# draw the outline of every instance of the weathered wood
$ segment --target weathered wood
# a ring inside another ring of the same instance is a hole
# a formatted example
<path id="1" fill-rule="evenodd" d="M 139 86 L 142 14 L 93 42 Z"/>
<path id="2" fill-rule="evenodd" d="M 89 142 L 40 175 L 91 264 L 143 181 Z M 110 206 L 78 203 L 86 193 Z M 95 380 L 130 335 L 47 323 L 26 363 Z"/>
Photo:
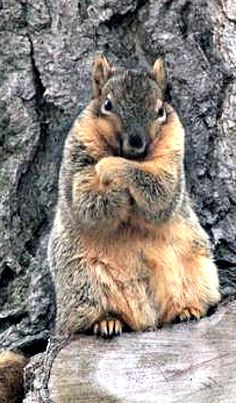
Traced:
<path id="1" fill-rule="evenodd" d="M 236 300 L 226 305 L 222 305 L 215 314 L 196 323 L 183 324 L 171 326 L 154 332 L 135 334 L 126 334 L 119 338 L 108 340 L 99 339 L 92 336 L 79 336 L 62 349 L 53 363 L 49 385 L 51 397 L 56 403 L 97 402 L 126 402 L 139 403 L 156 402 L 165 403 L 174 402 L 209 403 L 236 402 L 236 341 L 234 331 L 236 324 Z M 31 394 L 31 400 L 27 399 L 26 403 L 33 402 Z"/>

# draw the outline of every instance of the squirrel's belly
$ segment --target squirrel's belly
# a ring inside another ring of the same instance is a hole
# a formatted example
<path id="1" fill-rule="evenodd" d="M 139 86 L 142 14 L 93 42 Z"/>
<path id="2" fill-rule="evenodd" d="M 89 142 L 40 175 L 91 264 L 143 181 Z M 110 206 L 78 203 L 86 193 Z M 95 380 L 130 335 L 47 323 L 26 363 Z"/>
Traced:
<path id="1" fill-rule="evenodd" d="M 97 283 L 101 285 L 101 295 L 103 310 L 109 312 L 113 311 L 120 315 L 127 324 L 134 330 L 143 330 L 156 327 L 158 324 L 158 306 L 156 303 L 154 284 L 155 273 L 155 266 L 157 263 L 157 257 L 155 245 L 146 241 L 142 242 L 138 242 L 120 245 L 120 243 L 115 243 L 101 247 L 98 243 L 90 249 L 87 249 L 88 253 L 85 257 L 89 265 L 92 272 L 92 277 L 96 278 Z M 146 251 L 148 248 L 149 258 L 147 259 Z"/>

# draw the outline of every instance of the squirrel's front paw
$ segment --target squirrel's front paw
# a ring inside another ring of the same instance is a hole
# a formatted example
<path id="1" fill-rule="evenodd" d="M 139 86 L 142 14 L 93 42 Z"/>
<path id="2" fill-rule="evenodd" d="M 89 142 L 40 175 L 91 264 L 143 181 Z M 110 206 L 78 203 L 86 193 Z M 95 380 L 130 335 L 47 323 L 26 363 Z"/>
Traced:
<path id="1" fill-rule="evenodd" d="M 111 182 L 115 182 L 115 183 L 119 182 L 124 185 L 124 177 L 125 163 L 122 158 L 116 157 L 105 157 L 100 160 L 95 166 L 95 170 L 100 180 L 101 184 L 105 185 L 109 185 Z"/>

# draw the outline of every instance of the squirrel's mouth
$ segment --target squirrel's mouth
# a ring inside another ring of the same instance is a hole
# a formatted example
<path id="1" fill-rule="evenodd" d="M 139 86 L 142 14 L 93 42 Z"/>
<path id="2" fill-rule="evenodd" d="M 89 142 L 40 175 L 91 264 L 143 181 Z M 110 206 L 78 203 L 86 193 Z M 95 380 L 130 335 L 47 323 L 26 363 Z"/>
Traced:
<path id="1" fill-rule="evenodd" d="M 142 160 L 146 157 L 147 153 L 147 150 L 146 147 L 144 151 L 139 153 L 135 152 L 127 152 L 129 151 L 123 152 L 121 150 L 121 154 L 120 156 L 126 159 L 135 160 Z"/>

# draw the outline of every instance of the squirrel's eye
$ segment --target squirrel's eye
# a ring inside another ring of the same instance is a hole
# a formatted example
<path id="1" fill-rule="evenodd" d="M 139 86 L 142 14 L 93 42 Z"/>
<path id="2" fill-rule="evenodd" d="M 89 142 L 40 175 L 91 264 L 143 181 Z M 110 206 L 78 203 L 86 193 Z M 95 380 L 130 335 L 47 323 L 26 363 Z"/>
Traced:
<path id="1" fill-rule="evenodd" d="M 166 118 L 166 112 L 164 108 L 165 107 L 160 107 L 157 113 L 157 120 L 162 123 L 165 122 Z"/>
<path id="2" fill-rule="evenodd" d="M 109 111 L 108 112 L 112 110 L 113 108 L 113 107 L 112 103 L 110 99 L 107 99 L 104 103 L 103 107 L 105 111 Z"/>
<path id="3" fill-rule="evenodd" d="M 162 118 L 164 116 L 165 112 L 163 107 L 161 107 L 158 112 L 157 116 L 158 118 Z"/>

